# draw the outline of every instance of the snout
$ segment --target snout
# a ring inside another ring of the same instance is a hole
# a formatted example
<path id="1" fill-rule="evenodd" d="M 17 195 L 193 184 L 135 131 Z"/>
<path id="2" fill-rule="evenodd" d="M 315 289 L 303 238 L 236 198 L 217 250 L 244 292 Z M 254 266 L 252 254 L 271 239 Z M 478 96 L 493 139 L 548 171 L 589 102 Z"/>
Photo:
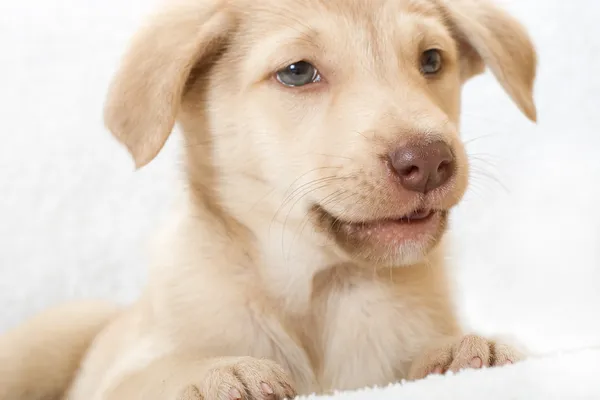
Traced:
<path id="1" fill-rule="evenodd" d="M 460 200 L 466 186 L 467 169 L 464 149 L 454 131 L 442 131 L 434 137 L 425 134 L 389 140 L 379 151 L 378 164 L 371 164 L 377 172 L 364 176 L 366 182 L 376 182 L 359 193 L 359 198 L 366 199 L 352 204 L 342 202 L 334 205 L 345 208 L 335 209 L 327 202 L 318 202 L 314 209 L 320 225 L 329 230 L 339 244 L 348 254 L 368 261 L 372 260 L 389 265 L 406 265 L 417 261 L 439 242 L 445 230 L 449 210 Z"/>
<path id="2" fill-rule="evenodd" d="M 425 194 L 446 184 L 456 172 L 456 161 L 453 153 L 449 145 L 443 141 L 439 140 L 431 142 L 421 141 L 403 145 L 390 152 L 386 161 L 391 171 L 403 188 L 411 192 L 421 193 Z"/>

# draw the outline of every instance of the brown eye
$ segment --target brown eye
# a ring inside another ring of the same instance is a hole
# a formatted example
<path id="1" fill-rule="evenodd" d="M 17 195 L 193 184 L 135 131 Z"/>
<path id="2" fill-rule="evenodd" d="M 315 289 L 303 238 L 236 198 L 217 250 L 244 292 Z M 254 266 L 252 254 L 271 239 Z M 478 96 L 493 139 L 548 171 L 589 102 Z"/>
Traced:
<path id="1" fill-rule="evenodd" d="M 431 75 L 437 74 L 441 70 L 442 66 L 442 56 L 439 50 L 435 49 L 431 49 L 426 51 L 422 54 L 421 59 L 420 66 L 422 74 L 426 76 Z"/>

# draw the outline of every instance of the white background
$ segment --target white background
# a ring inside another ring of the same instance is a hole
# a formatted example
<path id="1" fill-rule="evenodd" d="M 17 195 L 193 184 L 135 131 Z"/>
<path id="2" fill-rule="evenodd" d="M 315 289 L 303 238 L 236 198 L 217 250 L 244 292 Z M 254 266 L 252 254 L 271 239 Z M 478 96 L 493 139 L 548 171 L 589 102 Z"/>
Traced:
<path id="1" fill-rule="evenodd" d="M 153 0 L 0 0 L 0 332 L 41 308 L 69 299 L 99 297 L 128 301 L 134 299 L 145 278 L 145 245 L 164 217 L 171 200 L 169 190 L 177 176 L 178 145 L 176 136 L 152 165 L 136 173 L 127 154 L 102 127 L 101 115 L 106 87 L 129 38 L 145 13 L 151 9 Z M 504 0 L 504 4 L 528 26 L 540 53 L 540 67 L 536 93 L 540 123 L 535 126 L 522 117 L 489 74 L 474 80 L 465 88 L 463 130 L 474 165 L 473 185 L 461 207 L 453 215 L 454 248 L 452 258 L 458 285 L 457 295 L 467 323 L 485 334 L 509 333 L 537 352 L 600 345 L 600 18 L 599 0 Z"/>

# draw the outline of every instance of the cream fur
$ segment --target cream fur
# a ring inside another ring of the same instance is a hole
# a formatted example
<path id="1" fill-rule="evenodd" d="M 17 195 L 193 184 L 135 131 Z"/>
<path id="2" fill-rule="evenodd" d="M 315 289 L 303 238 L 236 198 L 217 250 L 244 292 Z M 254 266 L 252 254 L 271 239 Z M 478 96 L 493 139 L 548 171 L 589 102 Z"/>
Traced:
<path id="1" fill-rule="evenodd" d="M 38 358 L 26 357 L 23 368 L 0 376 L 0 398 L 91 400 L 146 399 L 282 398 L 298 393 L 322 392 L 390 383 L 404 378 L 415 379 L 443 370 L 498 365 L 519 360 L 520 354 L 508 346 L 461 332 L 453 311 L 444 262 L 442 216 L 436 229 L 395 247 L 364 240 L 348 245 L 335 228 L 339 221 L 361 222 L 403 215 L 421 206 L 448 211 L 461 199 L 467 185 L 468 165 L 458 131 L 461 85 L 487 64 L 511 97 L 531 120 L 536 116 L 532 93 L 536 64 L 534 47 L 519 23 L 484 0 L 312 0 L 301 5 L 291 0 L 176 0 L 166 5 L 135 37 L 110 90 L 105 113 L 108 128 L 129 150 L 139 168 L 155 158 L 178 121 L 185 135 L 188 184 L 184 203 L 155 256 L 146 290 L 137 303 L 121 312 L 79 312 L 78 320 L 87 329 L 73 329 L 61 335 L 44 335 L 55 325 L 70 327 L 69 313 L 58 310 L 40 324 L 26 326 L 2 339 L 10 360 L 19 358 L 30 345 L 40 349 Z M 401 190 L 391 182 L 379 155 L 413 140 L 442 140 L 451 146 L 457 161 L 457 172 L 448 184 L 423 197 Z M 323 81 L 308 88 L 283 88 L 273 77 L 276 70 L 301 60 L 311 60 L 323 75 Z M 444 51 L 442 74 L 432 79 L 423 78 L 418 68 L 420 53 L 432 47 Z M 317 205 L 335 220 L 327 226 L 313 206 Z M 84 345 L 72 348 L 73 340 Z M 45 367 L 53 363 L 65 368 Z"/>

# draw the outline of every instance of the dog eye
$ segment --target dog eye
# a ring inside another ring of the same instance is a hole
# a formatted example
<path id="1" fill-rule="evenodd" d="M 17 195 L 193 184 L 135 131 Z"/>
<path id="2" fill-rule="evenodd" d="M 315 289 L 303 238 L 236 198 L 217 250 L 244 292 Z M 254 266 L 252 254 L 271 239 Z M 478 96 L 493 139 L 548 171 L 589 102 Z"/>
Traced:
<path id="1" fill-rule="evenodd" d="M 290 87 L 298 87 L 313 83 L 319 82 L 321 78 L 317 69 L 309 63 L 304 61 L 299 61 L 288 66 L 276 73 L 277 80 L 284 85 Z"/>
<path id="2" fill-rule="evenodd" d="M 442 56 L 439 50 L 435 49 L 431 49 L 424 52 L 421 57 L 421 64 L 420 68 L 423 75 L 430 75 L 437 74 L 441 70 L 442 64 Z"/>

